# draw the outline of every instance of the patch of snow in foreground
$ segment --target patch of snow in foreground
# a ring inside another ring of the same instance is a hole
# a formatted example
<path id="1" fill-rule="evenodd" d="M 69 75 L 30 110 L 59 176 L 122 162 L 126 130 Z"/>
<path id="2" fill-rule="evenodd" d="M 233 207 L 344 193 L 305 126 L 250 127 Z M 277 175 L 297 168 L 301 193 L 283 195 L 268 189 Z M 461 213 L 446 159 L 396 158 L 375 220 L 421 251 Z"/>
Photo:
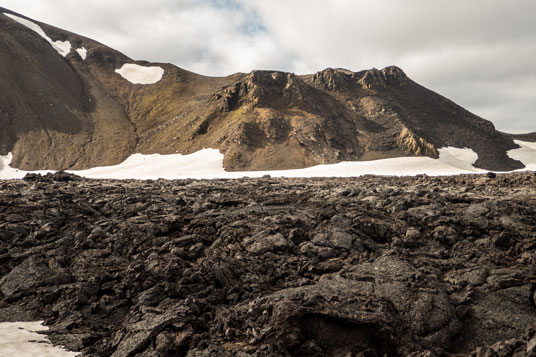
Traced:
<path id="1" fill-rule="evenodd" d="M 164 69 L 158 66 L 154 66 L 148 67 L 142 66 L 135 64 L 124 64 L 120 69 L 116 69 L 115 72 L 121 75 L 125 79 L 134 84 L 152 84 L 156 83 L 161 80 L 164 73 Z"/>
<path id="2" fill-rule="evenodd" d="M 520 148 L 511 150 L 506 153 L 511 158 L 515 160 L 521 161 L 526 167 L 524 170 L 536 171 L 536 142 L 528 142 L 517 140 L 513 141 L 520 146 Z"/>
<path id="3" fill-rule="evenodd" d="M 35 322 L 8 322 L 0 323 L 0 356 L 27 357 L 33 357 L 37 356 L 44 357 L 70 357 L 79 355 L 79 353 L 67 351 L 61 348 L 52 345 L 45 335 L 37 333 L 39 331 L 45 331 L 49 328 L 42 325 L 42 320 Z"/>
<path id="4" fill-rule="evenodd" d="M 76 49 L 77 53 L 79 54 L 83 61 L 84 60 L 85 60 L 87 56 L 87 49 L 86 49 L 83 47 Z"/>
<path id="5" fill-rule="evenodd" d="M 23 18 L 17 16 L 12 14 L 5 13 L 3 14 L 7 16 L 25 26 L 32 30 L 38 34 L 51 44 L 51 45 L 58 53 L 64 57 L 70 53 L 71 49 L 71 45 L 69 41 L 54 41 L 44 32 L 40 26 L 33 22 Z"/>

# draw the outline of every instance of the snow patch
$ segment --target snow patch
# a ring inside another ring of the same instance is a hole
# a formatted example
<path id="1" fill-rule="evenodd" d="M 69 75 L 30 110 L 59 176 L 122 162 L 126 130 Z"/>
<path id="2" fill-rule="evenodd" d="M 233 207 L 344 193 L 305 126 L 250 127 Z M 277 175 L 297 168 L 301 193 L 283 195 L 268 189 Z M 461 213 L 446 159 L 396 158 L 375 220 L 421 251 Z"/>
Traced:
<path id="1" fill-rule="evenodd" d="M 134 154 L 118 165 L 91 168 L 87 170 L 69 171 L 74 174 L 89 178 L 116 179 L 184 179 L 188 178 L 199 179 L 258 177 L 265 175 L 276 177 L 353 177 L 369 174 L 395 176 L 412 176 L 420 174 L 425 174 L 431 176 L 440 176 L 488 172 L 473 166 L 479 157 L 472 149 L 447 147 L 438 149 L 440 156 L 437 160 L 427 157 L 404 157 L 370 161 L 341 162 L 336 164 L 320 165 L 303 169 L 287 170 L 259 171 L 227 172 L 223 167 L 223 155 L 217 149 L 204 149 L 189 155 L 173 154 L 169 155 L 151 154 L 153 155 Z M 27 172 L 9 167 L 12 157 L 9 153 L 7 156 L 0 156 L 0 179 L 11 179 L 22 178 Z M 536 144 L 527 142 L 528 151 L 522 151 L 522 162 L 536 164 Z M 45 174 L 52 171 L 36 171 L 35 173 Z M 508 154 L 516 156 L 516 151 L 512 150 Z"/>
<path id="2" fill-rule="evenodd" d="M 440 152 L 440 158 L 436 160 L 428 157 L 407 157 L 370 161 L 343 162 L 335 164 L 319 165 L 303 169 L 262 171 L 228 172 L 223 169 L 223 155 L 217 149 L 205 149 L 189 155 L 182 155 L 178 154 L 164 155 L 154 154 L 150 155 L 134 154 L 122 163 L 117 165 L 105 167 L 98 167 L 81 171 L 69 171 L 75 174 L 90 178 L 139 179 L 183 179 L 187 178 L 202 179 L 254 177 L 269 175 L 273 177 L 351 177 L 369 174 L 382 175 L 411 176 L 419 174 L 425 174 L 433 176 L 452 175 L 467 173 L 481 173 L 486 171 L 472 167 L 478 156 L 472 149 L 442 148 Z"/>
<path id="3" fill-rule="evenodd" d="M 122 163 L 114 166 L 92 168 L 87 170 L 69 172 L 90 178 L 131 179 L 183 179 L 187 178 L 202 179 L 254 177 L 269 175 L 273 177 L 351 177 L 369 174 L 381 175 L 408 176 L 423 174 L 434 176 L 463 174 L 464 173 L 481 173 L 486 171 L 475 168 L 471 165 L 478 159 L 478 155 L 471 149 L 460 149 L 449 147 L 440 149 L 440 158 L 436 160 L 428 157 L 407 157 L 370 161 L 343 162 L 335 164 L 313 166 L 305 169 L 261 171 L 228 172 L 223 169 L 223 155 L 217 149 L 205 149 L 189 155 L 182 155 L 178 154 L 164 155 L 155 154 L 149 155 L 136 154 L 132 155 Z"/>
<path id="4" fill-rule="evenodd" d="M 36 332 L 48 330 L 48 327 L 43 326 L 41 321 L 35 322 L 8 322 L 0 323 L 0 356 L 27 357 L 37 356 L 44 357 L 70 357 L 79 355 L 79 353 L 67 351 L 61 348 L 52 345 L 45 335 Z"/>
<path id="5" fill-rule="evenodd" d="M 7 155 L 3 156 L 0 155 L 0 179 L 19 179 L 24 177 L 29 172 L 17 169 L 10 166 L 12 159 L 12 154 L 10 151 Z M 39 171 L 31 171 L 34 173 L 44 174 L 54 172 L 50 170 L 43 170 Z"/>
<path id="6" fill-rule="evenodd" d="M 445 164 L 458 169 L 468 171 L 479 171 L 484 172 L 484 170 L 477 169 L 473 166 L 478 159 L 478 154 L 469 148 L 444 147 L 439 149 L 438 148 L 439 156 L 439 161 Z"/>
<path id="7" fill-rule="evenodd" d="M 124 64 L 120 69 L 116 69 L 115 72 L 121 75 L 125 79 L 134 84 L 152 84 L 156 83 L 161 80 L 164 73 L 164 69 L 158 66 L 154 66 L 148 67 L 142 66 L 135 64 Z"/>
<path id="8" fill-rule="evenodd" d="M 79 54 L 83 61 L 84 60 L 85 60 L 87 56 L 87 49 L 86 49 L 83 47 L 76 49 L 77 53 Z"/>
<path id="9" fill-rule="evenodd" d="M 118 165 L 102 167 L 97 167 L 86 170 L 76 171 L 68 171 L 74 174 L 90 178 L 136 179 L 154 179 L 163 178 L 167 179 L 198 178 L 200 179 L 207 178 L 225 177 L 229 173 L 224 170 L 223 165 L 223 156 L 218 150 L 212 149 L 204 149 L 188 155 L 175 154 L 167 155 L 154 154 L 148 155 L 138 154 L 134 154 Z"/>
<path id="10" fill-rule="evenodd" d="M 24 177 L 24 173 L 20 172 L 20 170 L 15 169 L 9 166 L 12 160 L 12 154 L 10 151 L 8 154 L 4 156 L 0 156 L 0 179 L 16 179 Z"/>
<path id="11" fill-rule="evenodd" d="M 32 30 L 38 34 L 51 44 L 51 45 L 58 53 L 64 57 L 70 53 L 71 49 L 71 45 L 69 41 L 53 41 L 43 30 L 40 26 L 33 22 L 28 20 L 12 14 L 5 13 L 3 14 L 7 16 L 23 25 Z"/>
<path id="12" fill-rule="evenodd" d="M 517 149 L 508 150 L 507 155 L 512 159 L 520 161 L 526 166 L 524 170 L 536 171 L 536 142 L 529 142 L 517 140 L 513 141 L 521 147 Z"/>

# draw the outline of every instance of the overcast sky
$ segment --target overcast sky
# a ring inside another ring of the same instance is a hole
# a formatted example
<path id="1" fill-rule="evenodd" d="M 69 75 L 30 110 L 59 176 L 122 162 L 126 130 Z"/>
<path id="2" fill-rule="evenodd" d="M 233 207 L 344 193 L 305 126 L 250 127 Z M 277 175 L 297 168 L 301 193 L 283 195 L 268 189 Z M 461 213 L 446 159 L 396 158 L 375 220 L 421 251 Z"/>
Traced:
<path id="1" fill-rule="evenodd" d="M 40 21 L 87 36 L 112 47 L 135 59 L 172 63 L 180 67 L 207 75 L 226 75 L 237 72 L 248 72 L 254 69 L 273 69 L 300 73 L 313 73 L 328 67 L 343 67 L 354 71 L 396 65 L 402 68 L 412 79 L 460 104 L 476 114 L 492 121 L 499 130 L 514 132 L 536 131 L 536 0 L 258 0 L 0 0 L 0 5 Z"/>

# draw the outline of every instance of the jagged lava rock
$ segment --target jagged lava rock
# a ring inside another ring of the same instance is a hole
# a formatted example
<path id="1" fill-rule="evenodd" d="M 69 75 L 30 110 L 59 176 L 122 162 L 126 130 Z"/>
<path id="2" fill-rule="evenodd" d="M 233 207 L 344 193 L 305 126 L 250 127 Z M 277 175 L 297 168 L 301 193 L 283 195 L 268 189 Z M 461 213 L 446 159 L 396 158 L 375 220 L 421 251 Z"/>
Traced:
<path id="1" fill-rule="evenodd" d="M 376 177 L 316 179 L 269 179 L 146 181 L 91 180 L 61 173 L 29 176 L 24 180 L 0 181 L 0 319 L 43 319 L 50 328 L 50 340 L 89 356 L 157 355 L 162 356 L 254 356 L 277 355 L 345 356 L 349 355 L 478 356 L 482 355 L 519 356 L 534 352 L 536 265 L 536 176 L 532 173 L 443 177 Z"/>

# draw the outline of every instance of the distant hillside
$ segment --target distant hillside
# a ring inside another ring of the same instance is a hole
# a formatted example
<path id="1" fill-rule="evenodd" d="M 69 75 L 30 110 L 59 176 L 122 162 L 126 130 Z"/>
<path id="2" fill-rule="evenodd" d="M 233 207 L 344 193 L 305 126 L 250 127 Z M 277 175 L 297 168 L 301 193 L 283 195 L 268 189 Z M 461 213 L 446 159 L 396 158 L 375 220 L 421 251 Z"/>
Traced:
<path id="1" fill-rule="evenodd" d="M 13 153 L 13 166 L 23 169 L 80 169 L 119 163 L 135 152 L 150 154 L 190 153 L 206 148 L 217 148 L 225 155 L 224 165 L 227 170 L 256 170 L 301 168 L 318 164 L 406 156 L 438 156 L 438 148 L 448 146 L 472 148 L 479 156 L 475 166 L 490 170 L 509 170 L 523 168 L 523 164 L 508 157 L 506 152 L 517 147 L 511 135 L 497 132 L 492 123 L 473 114 L 445 98 L 415 83 L 395 66 L 356 72 L 340 69 L 326 69 L 315 74 L 302 76 L 277 71 L 254 71 L 248 74 L 240 73 L 221 78 L 201 76 L 169 64 L 136 61 L 96 41 L 29 19 L 0 7 L 0 90 L 3 94 L 0 98 L 0 154 Z M 535 133 L 522 139 L 536 141 Z"/>

